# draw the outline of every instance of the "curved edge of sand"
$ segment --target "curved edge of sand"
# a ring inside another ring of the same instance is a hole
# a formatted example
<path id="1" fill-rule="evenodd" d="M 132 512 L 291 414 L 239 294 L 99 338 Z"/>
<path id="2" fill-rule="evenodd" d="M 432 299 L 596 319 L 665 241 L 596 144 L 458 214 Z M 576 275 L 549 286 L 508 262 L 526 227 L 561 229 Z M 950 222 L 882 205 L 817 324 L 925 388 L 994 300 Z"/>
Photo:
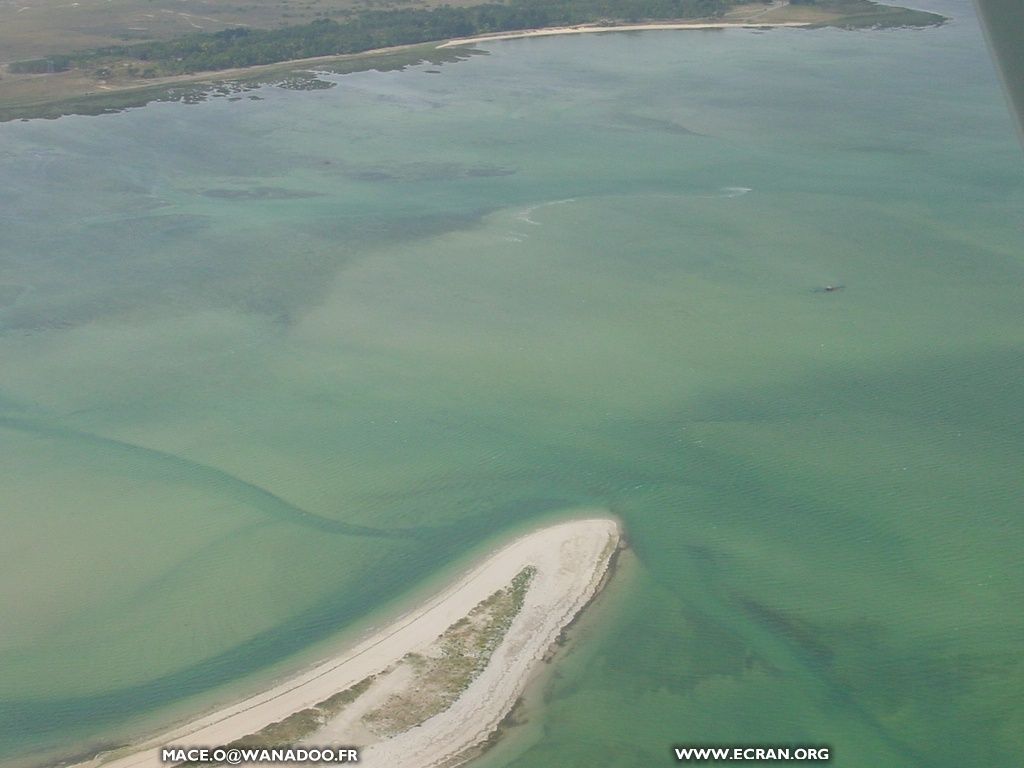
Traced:
<path id="1" fill-rule="evenodd" d="M 494 731 L 522 692 L 534 670 L 567 624 L 592 600 L 603 581 L 612 557 L 620 542 L 619 522 L 609 517 L 589 517 L 551 525 L 522 536 L 491 554 L 438 594 L 375 634 L 311 669 L 254 696 L 204 716 L 132 748 L 131 754 L 101 755 L 79 766 L 83 768 L 161 768 L 160 747 L 223 746 L 314 705 L 385 669 L 411 651 L 428 644 L 490 595 L 506 587 L 525 566 L 538 568 L 522 608 L 488 665 L 449 709 L 405 733 L 370 747 L 361 758 L 362 765 L 421 767 L 447 764 L 483 741 Z"/>
<path id="2" fill-rule="evenodd" d="M 440 49 L 503 40 L 574 34 L 611 32 L 658 30 L 709 30 L 739 28 L 751 28 L 755 29 L 780 27 L 795 28 L 810 26 L 810 22 L 761 22 L 753 21 L 719 22 L 657 22 L 637 24 L 585 24 L 574 26 L 542 28 L 501 33 L 449 40 L 436 46 Z"/>

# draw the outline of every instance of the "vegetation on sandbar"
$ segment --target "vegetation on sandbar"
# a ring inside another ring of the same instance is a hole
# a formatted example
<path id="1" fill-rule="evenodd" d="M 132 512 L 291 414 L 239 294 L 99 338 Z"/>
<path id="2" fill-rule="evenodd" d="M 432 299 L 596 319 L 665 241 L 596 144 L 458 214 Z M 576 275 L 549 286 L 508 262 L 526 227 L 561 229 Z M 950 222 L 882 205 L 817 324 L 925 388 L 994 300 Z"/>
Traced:
<path id="1" fill-rule="evenodd" d="M 480 603 L 465 617 L 456 622 L 437 638 L 432 649 L 437 655 L 409 653 L 401 661 L 412 668 L 415 683 L 407 692 L 393 695 L 381 706 L 362 717 L 365 723 L 381 735 L 392 735 L 403 732 L 449 707 L 485 668 L 522 608 L 528 588 L 537 570 L 529 565 L 518 573 L 507 587 L 497 591 Z M 229 748 L 273 748 L 293 745 L 314 733 L 365 693 L 378 677 L 372 675 L 315 705 L 299 711 L 254 733 L 230 743 Z M 182 763 L 187 768 L 198 764 Z"/>
<path id="2" fill-rule="evenodd" d="M 362 719 L 375 733 L 385 737 L 401 733 L 450 707 L 487 666 L 493 654 L 507 633 L 514 619 L 521 611 L 528 588 L 537 570 L 531 566 L 520 571 L 507 588 L 497 591 L 478 605 L 465 617 L 454 624 L 439 637 L 435 644 L 441 655 L 409 654 L 402 660 L 413 668 L 414 682 L 407 690 L 389 697 L 382 706 L 366 714 Z"/>
<path id="3" fill-rule="evenodd" d="M 374 681 L 375 676 L 369 676 L 358 683 L 337 693 L 313 707 L 301 710 L 280 721 L 271 724 L 257 732 L 243 737 L 227 745 L 227 748 L 273 748 L 293 745 L 314 732 L 330 719 L 336 716 L 347 706 L 353 702 L 367 690 Z M 187 762 L 180 764 L 184 768 L 190 768 L 203 764 Z M 220 765 L 211 763 L 205 765 Z"/>

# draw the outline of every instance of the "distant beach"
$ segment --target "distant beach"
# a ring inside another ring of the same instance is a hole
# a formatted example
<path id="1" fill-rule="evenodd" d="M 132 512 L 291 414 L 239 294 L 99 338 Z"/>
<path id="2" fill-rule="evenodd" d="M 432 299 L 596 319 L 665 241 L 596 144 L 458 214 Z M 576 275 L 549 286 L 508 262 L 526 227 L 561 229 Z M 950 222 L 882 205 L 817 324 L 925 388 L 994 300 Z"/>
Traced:
<path id="1" fill-rule="evenodd" d="M 812 22 L 752 22 L 688 22 L 625 24 L 567 26 L 517 31 L 457 39 L 438 44 L 438 49 L 503 40 L 561 35 L 591 33 L 660 30 L 710 30 L 736 28 L 748 28 L 805 27 L 810 26 Z"/>

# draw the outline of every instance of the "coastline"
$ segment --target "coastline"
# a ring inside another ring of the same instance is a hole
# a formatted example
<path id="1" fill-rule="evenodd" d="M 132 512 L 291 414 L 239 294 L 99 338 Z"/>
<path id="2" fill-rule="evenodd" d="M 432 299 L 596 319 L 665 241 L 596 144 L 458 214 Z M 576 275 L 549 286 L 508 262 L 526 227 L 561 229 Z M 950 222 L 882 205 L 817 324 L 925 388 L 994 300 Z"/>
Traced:
<path id="1" fill-rule="evenodd" d="M 434 597 L 356 645 L 270 689 L 115 753 L 101 754 L 77 765 L 83 768 L 155 768 L 160 765 L 160 746 L 213 746 L 230 744 L 340 693 L 377 674 L 430 643 L 492 593 L 505 587 L 526 566 L 537 568 L 536 583 L 530 587 L 521 614 L 517 616 L 491 662 L 449 708 L 410 731 L 380 742 L 367 750 L 364 764 L 421 766 L 446 764 L 485 741 L 520 697 L 532 673 L 565 628 L 601 589 L 621 537 L 617 521 L 603 517 L 572 520 L 539 529 L 520 537 L 491 554 Z"/>
<path id="2" fill-rule="evenodd" d="M 814 26 L 815 22 L 762 22 L 751 21 L 692 21 L 627 24 L 594 24 L 521 30 L 479 36 L 384 47 L 355 53 L 328 55 L 282 61 L 273 63 L 115 83 L 93 82 L 72 85 L 67 91 L 21 100 L 14 98 L 6 105 L 0 80 L 0 122 L 21 119 L 52 119 L 72 114 L 104 114 L 175 97 L 177 89 L 206 89 L 223 84 L 260 85 L 299 74 L 320 71 L 350 72 L 401 68 L 419 63 L 458 59 L 467 52 L 456 50 L 477 44 L 496 41 L 586 33 L 671 30 L 691 30 L 762 29 L 779 27 L 798 28 Z M 18 82 L 60 82 L 54 79 L 74 75 L 70 73 L 17 75 Z"/>
<path id="3" fill-rule="evenodd" d="M 396 69 L 432 60 L 431 52 L 440 51 L 435 43 L 419 43 L 376 49 L 356 53 L 321 56 L 227 69 L 124 82 L 115 84 L 89 82 L 80 89 L 74 83 L 67 91 L 22 99 L 4 100 L 4 93 L 0 89 L 0 123 L 13 120 L 38 119 L 53 119 L 72 114 L 93 115 L 105 114 L 158 101 L 182 99 L 193 93 L 225 84 L 237 84 L 242 91 L 246 85 L 257 86 L 285 79 L 291 76 L 330 68 L 342 72 Z M 59 78 L 71 73 L 19 75 L 21 82 L 42 81 L 43 78 Z"/>
<path id="4" fill-rule="evenodd" d="M 811 22 L 763 22 L 751 21 L 741 22 L 717 21 L 715 22 L 657 22 L 634 24 L 593 24 L 525 30 L 455 39 L 438 44 L 435 48 L 440 49 L 495 41 L 588 33 L 640 31 L 663 30 L 714 30 L 737 29 L 794 28 L 813 26 Z"/>
<path id="5" fill-rule="evenodd" d="M 318 70 L 342 74 L 360 71 L 399 69 L 421 63 L 439 63 L 458 60 L 475 52 L 470 46 L 495 41 L 606 32 L 651 31 L 700 31 L 786 28 L 811 29 L 828 25 L 842 28 L 918 26 L 942 23 L 946 17 L 866 0 L 839 0 L 835 6 L 793 5 L 785 0 L 777 0 L 765 6 L 743 6 L 740 11 L 717 18 L 638 22 L 594 22 L 575 25 L 509 31 L 383 47 L 352 53 L 322 55 L 226 69 L 202 71 L 158 77 L 117 80 L 98 79 L 77 69 L 49 74 L 12 74 L 5 70 L 0 82 L 0 122 L 21 119 L 52 119 L 70 114 L 92 115 L 105 114 L 158 101 L 203 100 L 213 88 L 234 93 L 269 83 L 299 79 L 314 81 Z M 921 15 L 935 18 L 922 21 Z"/>

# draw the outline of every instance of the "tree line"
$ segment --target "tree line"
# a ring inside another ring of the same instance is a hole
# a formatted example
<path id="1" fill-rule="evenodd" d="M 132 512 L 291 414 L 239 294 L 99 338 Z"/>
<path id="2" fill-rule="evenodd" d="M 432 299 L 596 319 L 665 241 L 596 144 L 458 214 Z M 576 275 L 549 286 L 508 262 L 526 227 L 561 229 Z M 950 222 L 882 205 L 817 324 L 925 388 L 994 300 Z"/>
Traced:
<path id="1" fill-rule="evenodd" d="M 490 3 L 473 6 L 360 12 L 343 21 L 324 19 L 305 24 L 269 30 L 240 27 L 213 33 L 198 33 L 171 40 L 121 45 L 9 64 L 11 73 L 40 73 L 62 71 L 73 68 L 103 68 L 119 61 L 142 61 L 144 76 L 184 74 L 258 65 L 312 57 L 358 53 L 379 48 L 526 29 L 608 21 L 666 20 L 715 17 L 736 4 L 738 0 L 515 0 L 506 4 Z"/>

